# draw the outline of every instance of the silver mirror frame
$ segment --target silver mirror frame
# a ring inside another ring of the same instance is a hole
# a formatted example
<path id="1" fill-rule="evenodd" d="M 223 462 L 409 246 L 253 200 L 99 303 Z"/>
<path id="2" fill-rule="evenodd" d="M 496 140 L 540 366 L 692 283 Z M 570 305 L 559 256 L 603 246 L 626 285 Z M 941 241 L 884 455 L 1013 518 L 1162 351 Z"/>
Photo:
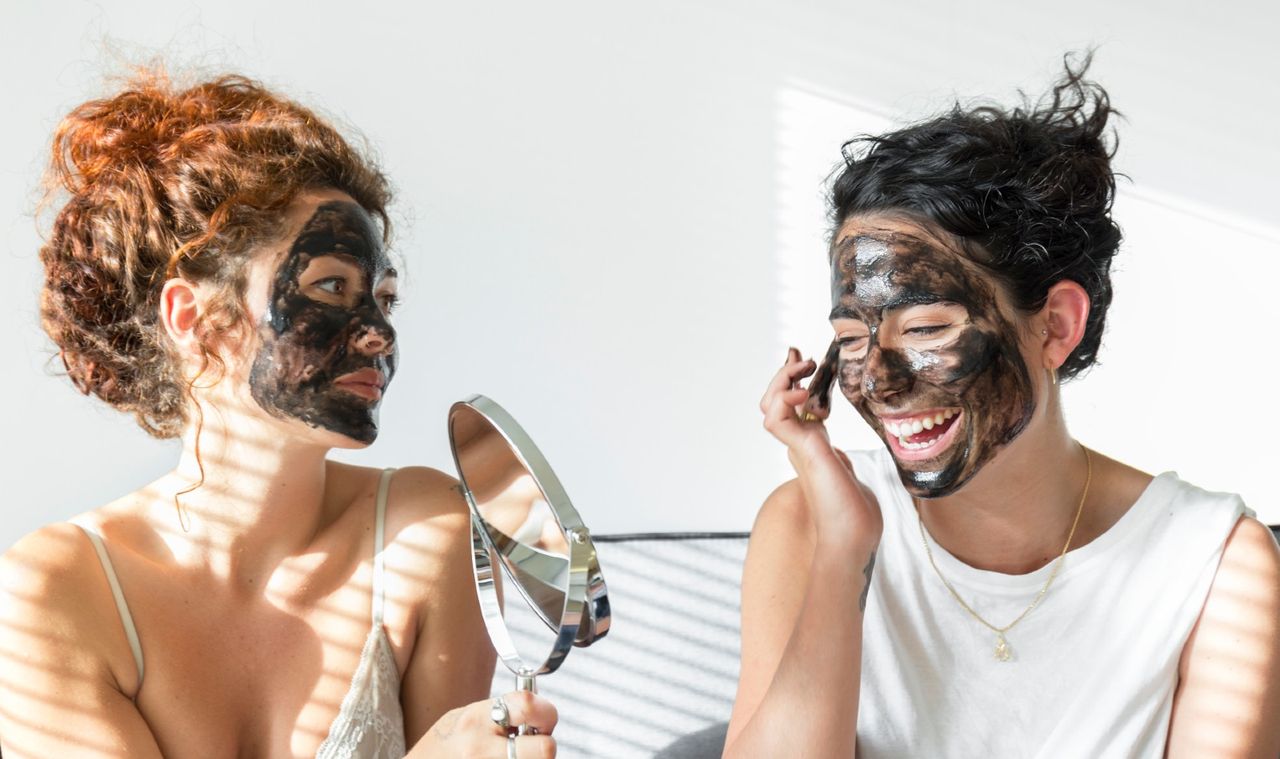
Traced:
<path id="1" fill-rule="evenodd" d="M 555 473 L 527 433 L 500 405 L 479 393 L 452 405 L 448 421 L 451 452 L 471 514 L 473 564 L 477 592 L 485 625 L 499 657 L 516 676 L 518 689 L 535 690 L 534 677 L 556 671 L 572 646 L 587 646 L 607 633 L 612 618 L 606 587 L 591 537 Z M 532 549 L 499 532 L 484 520 L 468 485 L 453 433 L 455 415 L 465 408 L 474 411 L 490 423 L 532 477 L 564 533 L 569 550 L 568 560 Z M 516 577 L 526 575 L 545 583 L 564 577 L 567 568 L 567 591 L 561 604 L 548 603 L 544 598 L 534 598 L 522 582 L 513 583 L 547 626 L 558 633 L 543 666 L 535 670 L 521 658 L 506 626 L 499 597 L 497 576 L 504 562 Z M 490 531 L 500 536 L 496 542 Z"/>

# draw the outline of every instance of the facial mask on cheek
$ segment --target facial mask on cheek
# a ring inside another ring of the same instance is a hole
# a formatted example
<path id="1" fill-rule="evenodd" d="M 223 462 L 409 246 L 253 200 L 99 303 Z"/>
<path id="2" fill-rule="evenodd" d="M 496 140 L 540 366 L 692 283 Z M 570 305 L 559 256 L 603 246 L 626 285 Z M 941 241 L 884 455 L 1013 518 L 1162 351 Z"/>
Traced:
<path id="1" fill-rule="evenodd" d="M 262 344 L 250 371 L 251 396 L 272 415 L 298 419 L 311 426 L 339 433 L 360 442 L 371 443 L 378 433 L 377 409 L 381 397 L 370 399 L 336 386 L 333 381 L 361 370 L 374 370 L 387 385 L 395 372 L 394 332 L 372 294 L 373 283 L 390 268 L 373 222 L 361 207 L 351 202 L 337 201 L 322 204 L 302 229 L 275 275 L 268 311 L 258 329 Z M 356 264 L 365 275 L 353 306 L 318 301 L 301 292 L 299 279 L 312 259 L 321 256 L 339 256 Z M 385 348 L 375 351 L 358 351 L 354 345 L 369 337 L 381 341 Z"/>
<path id="2" fill-rule="evenodd" d="M 869 425 L 886 440 L 904 486 L 916 497 L 935 498 L 955 492 L 1026 426 L 1034 410 L 1031 383 L 1016 341 L 1016 327 L 1000 315 L 993 285 L 969 267 L 957 252 L 909 235 L 892 233 L 848 239 L 833 260 L 833 313 L 854 314 L 867 325 L 869 333 L 867 352 L 856 358 L 842 358 L 839 373 L 842 392 Z M 894 347 L 882 347 L 884 317 L 893 310 L 928 303 L 961 304 L 968 318 L 951 326 L 959 331 L 945 343 L 914 349 L 903 335 L 888 338 Z"/>

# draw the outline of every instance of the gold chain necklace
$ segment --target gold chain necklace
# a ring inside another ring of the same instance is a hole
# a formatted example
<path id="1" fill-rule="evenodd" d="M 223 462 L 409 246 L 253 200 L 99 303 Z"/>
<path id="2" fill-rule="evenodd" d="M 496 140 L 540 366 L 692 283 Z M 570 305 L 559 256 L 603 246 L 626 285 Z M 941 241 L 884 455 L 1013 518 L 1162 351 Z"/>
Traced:
<path id="1" fill-rule="evenodd" d="M 997 634 L 994 655 L 998 661 L 1005 662 L 1012 660 L 1012 650 L 1006 639 L 1005 634 L 1024 619 L 1040 602 L 1058 575 L 1073 538 L 1081 516 L 1091 481 L 1091 459 L 1088 449 L 1082 446 L 1086 462 L 1086 480 L 1067 540 L 1045 583 L 1029 606 L 1011 622 L 1002 627 L 997 627 L 983 618 L 966 603 L 937 567 L 918 508 L 917 513 L 919 527 L 923 544 L 928 560 L 934 571 L 955 600 L 967 613 L 980 623 Z"/>

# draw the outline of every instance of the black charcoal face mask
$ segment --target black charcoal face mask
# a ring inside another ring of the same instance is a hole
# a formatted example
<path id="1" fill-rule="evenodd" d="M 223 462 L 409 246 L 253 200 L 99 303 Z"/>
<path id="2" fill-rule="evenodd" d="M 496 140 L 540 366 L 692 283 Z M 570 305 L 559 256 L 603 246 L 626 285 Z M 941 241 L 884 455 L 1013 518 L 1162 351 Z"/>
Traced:
<path id="1" fill-rule="evenodd" d="M 1027 427 L 1035 408 L 1032 384 L 1018 345 L 1016 325 L 1004 317 L 997 306 L 996 282 L 958 251 L 904 227 L 866 223 L 846 230 L 832 248 L 832 319 L 840 346 L 838 377 L 843 394 L 884 441 L 894 458 L 901 480 L 912 496 L 934 498 L 954 493 Z"/>
<path id="2" fill-rule="evenodd" d="M 351 201 L 331 201 L 321 204 L 303 226 L 274 276 L 268 309 L 258 329 L 263 344 L 252 365 L 249 381 L 253 398 L 271 414 L 299 419 L 310 426 L 337 432 L 359 442 L 372 443 L 378 433 L 378 408 L 385 385 L 390 382 L 396 367 L 395 332 L 387 318 L 395 294 L 377 295 L 380 285 L 396 274 L 383 250 L 376 223 L 362 207 Z"/>

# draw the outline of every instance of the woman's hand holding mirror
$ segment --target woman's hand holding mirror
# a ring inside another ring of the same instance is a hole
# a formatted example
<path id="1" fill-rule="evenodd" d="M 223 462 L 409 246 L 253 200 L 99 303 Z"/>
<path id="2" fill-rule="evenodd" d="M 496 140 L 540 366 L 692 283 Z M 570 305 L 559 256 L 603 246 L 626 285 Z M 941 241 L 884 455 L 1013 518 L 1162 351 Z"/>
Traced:
<path id="1" fill-rule="evenodd" d="M 550 759 L 556 755 L 557 747 L 552 735 L 558 720 L 557 709 L 548 699 L 526 691 L 513 691 L 491 700 L 478 701 L 445 713 L 406 755 L 406 759 L 450 759 L 456 758 L 479 759 Z M 527 728 L 523 733 L 518 730 L 519 725 Z M 505 720 L 498 718 L 505 714 Z"/>

